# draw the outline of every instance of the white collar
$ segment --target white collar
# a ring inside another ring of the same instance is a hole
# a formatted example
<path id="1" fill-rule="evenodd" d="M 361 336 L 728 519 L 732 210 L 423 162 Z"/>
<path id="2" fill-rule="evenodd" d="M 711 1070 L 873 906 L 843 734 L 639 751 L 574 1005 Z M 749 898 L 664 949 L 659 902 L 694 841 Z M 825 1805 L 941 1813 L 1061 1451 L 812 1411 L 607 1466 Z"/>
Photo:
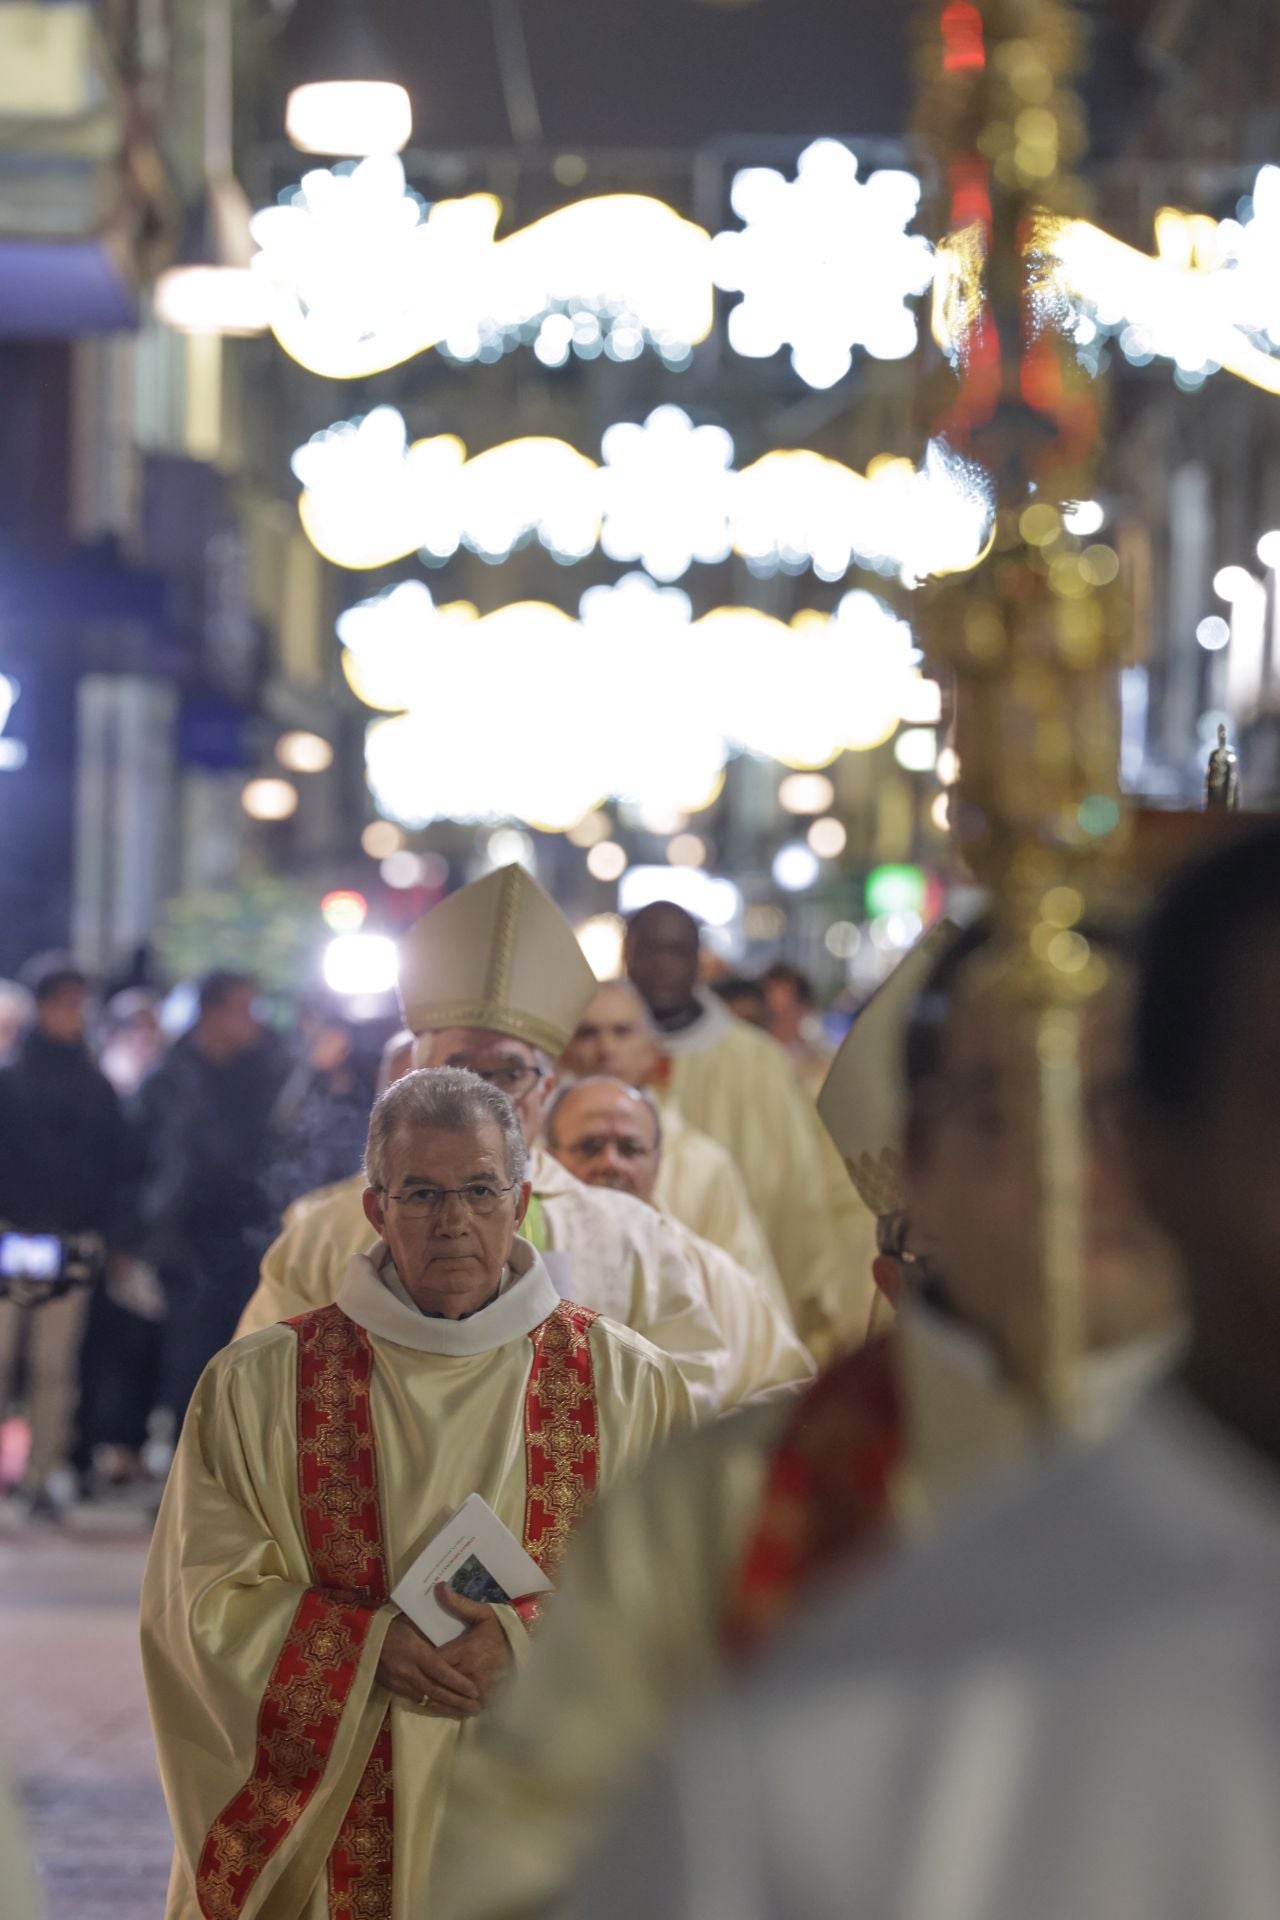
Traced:
<path id="1" fill-rule="evenodd" d="M 722 1041 L 733 1028 L 736 1018 L 716 995 L 699 986 L 694 989 L 694 999 L 701 1010 L 699 1017 L 687 1026 L 674 1032 L 659 1030 L 659 1041 L 663 1050 L 674 1058 L 706 1051 Z"/>
<path id="2" fill-rule="evenodd" d="M 464 1320 L 451 1320 L 424 1315 L 410 1302 L 396 1275 L 385 1244 L 351 1258 L 336 1299 L 341 1309 L 367 1332 L 400 1346 L 450 1357 L 465 1357 L 492 1351 L 532 1332 L 558 1305 L 559 1297 L 538 1252 L 519 1237 L 514 1241 L 507 1275 L 497 1298 Z"/>

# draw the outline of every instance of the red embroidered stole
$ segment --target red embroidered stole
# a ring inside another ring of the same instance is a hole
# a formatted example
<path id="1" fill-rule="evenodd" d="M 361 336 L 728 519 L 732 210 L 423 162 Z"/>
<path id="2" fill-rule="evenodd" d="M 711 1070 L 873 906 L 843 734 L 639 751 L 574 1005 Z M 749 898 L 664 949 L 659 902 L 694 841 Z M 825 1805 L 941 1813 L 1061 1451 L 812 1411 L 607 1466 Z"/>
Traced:
<path id="1" fill-rule="evenodd" d="M 205 1840 L 196 1874 L 197 1901 L 206 1920 L 236 1920 L 262 1870 L 308 1805 L 325 1772 L 375 1610 L 385 1601 L 387 1589 L 370 1399 L 372 1353 L 365 1335 L 335 1305 L 291 1322 L 297 1334 L 297 1473 L 304 1528 L 315 1584 L 304 1593 L 267 1684 L 259 1714 L 255 1758 L 249 1779 L 215 1821 Z M 367 1907 L 368 1920 L 390 1916 L 390 1726 L 384 1723 L 370 1768 L 382 1757 L 388 1780 L 385 1863 L 386 1905 Z M 334 1920 L 353 1910 L 331 1905 Z"/>
<path id="2" fill-rule="evenodd" d="M 734 1654 L 748 1654 L 787 1617 L 816 1580 L 840 1563 L 870 1557 L 887 1545 L 892 1525 L 891 1492 L 904 1450 L 903 1413 L 892 1338 L 876 1340 L 838 1361 L 819 1376 L 797 1404 L 771 1460 L 757 1519 L 727 1601 L 724 1623 L 725 1642 Z"/>
<path id="3" fill-rule="evenodd" d="M 366 1333 L 334 1305 L 288 1322 L 297 1334 L 297 1475 L 304 1530 L 315 1583 L 302 1598 L 263 1694 L 253 1772 L 209 1830 L 198 1865 L 195 1891 L 204 1920 L 237 1920 L 257 1878 L 311 1799 L 324 1773 L 374 1614 L 389 1595 L 370 1395 L 374 1356 Z M 541 1567 L 555 1566 L 599 1482 L 599 1425 L 589 1335 L 596 1313 L 563 1301 L 530 1335 L 534 1355 L 525 1400 L 527 1494 L 524 1532 L 526 1549 Z M 329 1920 L 392 1920 L 394 1818 L 390 1709 L 328 1860 Z M 536 1618 L 536 1600 L 518 1603 L 525 1620 Z"/>

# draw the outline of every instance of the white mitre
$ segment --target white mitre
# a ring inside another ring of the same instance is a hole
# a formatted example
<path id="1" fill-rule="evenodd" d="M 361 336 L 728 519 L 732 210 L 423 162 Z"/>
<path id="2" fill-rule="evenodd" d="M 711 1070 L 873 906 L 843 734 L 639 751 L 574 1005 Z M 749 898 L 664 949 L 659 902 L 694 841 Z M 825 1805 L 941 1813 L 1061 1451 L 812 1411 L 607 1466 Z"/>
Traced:
<path id="1" fill-rule="evenodd" d="M 566 917 L 522 867 L 514 863 L 489 874 L 443 900 L 412 927 L 400 944 L 399 986 L 405 1021 L 415 1034 L 457 1027 L 479 1028 L 518 1038 L 556 1057 L 565 1049 L 598 984 Z"/>
<path id="2" fill-rule="evenodd" d="M 906 1031 L 911 1010 L 931 971 L 959 930 L 944 918 L 918 941 L 862 1008 L 832 1063 L 817 1102 L 819 1114 L 859 1194 L 876 1217 L 899 1211 L 903 1207 L 901 1143 L 905 1124 L 906 1095 L 904 1058 Z"/>

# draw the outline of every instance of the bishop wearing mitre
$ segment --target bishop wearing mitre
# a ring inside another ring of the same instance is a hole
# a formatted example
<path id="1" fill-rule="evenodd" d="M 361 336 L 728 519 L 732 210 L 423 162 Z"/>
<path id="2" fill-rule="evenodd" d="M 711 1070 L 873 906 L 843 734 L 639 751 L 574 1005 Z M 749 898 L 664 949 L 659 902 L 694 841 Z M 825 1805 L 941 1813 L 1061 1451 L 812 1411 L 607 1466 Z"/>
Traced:
<path id="1" fill-rule="evenodd" d="M 427 1911 L 432 1857 L 447 1817 L 451 1772 L 497 1682 L 523 1655 L 537 1602 L 473 1580 L 434 1593 L 461 1632 L 431 1641 L 389 1597 L 459 1506 L 476 1493 L 551 1579 L 571 1531 L 592 1497 L 692 1418 L 688 1391 L 675 1364 L 640 1336 L 559 1295 L 536 1248 L 520 1234 L 531 1198 L 524 1132 L 508 1098 L 472 1072 L 414 1070 L 381 1096 L 371 1116 L 363 1204 L 374 1245 L 351 1259 L 334 1302 L 237 1341 L 213 1359 L 194 1394 L 161 1508 L 142 1594 L 143 1662 L 176 1847 L 165 1920 L 416 1920 Z"/>
<path id="2" fill-rule="evenodd" d="M 730 1355 L 683 1228 L 630 1195 L 592 1187 L 578 1180 L 538 1143 L 544 1114 L 557 1084 L 555 1067 L 597 985 L 567 918 L 522 867 L 515 864 L 493 871 L 441 901 L 411 928 L 400 945 L 399 985 L 406 1025 L 414 1034 L 414 1067 L 466 1067 L 509 1096 L 530 1151 L 531 1201 L 522 1234 L 541 1252 L 558 1289 L 642 1334 L 677 1362 L 701 1417 L 725 1406 L 734 1383 L 748 1395 L 779 1384 L 767 1346 L 752 1355 Z M 243 1334 L 331 1300 L 349 1259 L 371 1238 L 358 1177 L 338 1184 L 296 1216 L 269 1250 L 239 1328 Z"/>

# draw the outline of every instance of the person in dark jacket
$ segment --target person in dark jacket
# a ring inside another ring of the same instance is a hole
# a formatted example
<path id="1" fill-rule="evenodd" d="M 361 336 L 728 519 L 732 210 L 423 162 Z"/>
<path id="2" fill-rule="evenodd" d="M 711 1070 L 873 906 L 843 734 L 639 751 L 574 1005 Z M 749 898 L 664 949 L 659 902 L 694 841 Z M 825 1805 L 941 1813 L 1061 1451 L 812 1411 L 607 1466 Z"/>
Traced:
<path id="1" fill-rule="evenodd" d="M 197 1380 L 211 1356 L 229 1341 L 255 1283 L 260 1259 L 278 1224 L 265 1191 L 273 1109 L 289 1066 L 281 1048 L 257 1016 L 257 984 L 248 975 L 222 970 L 208 974 L 200 985 L 198 1020 L 140 1089 L 136 1119 L 146 1169 L 139 1202 L 139 1253 L 158 1271 L 168 1304 L 162 1372 L 162 1399 L 181 1420 Z"/>
<path id="2" fill-rule="evenodd" d="M 9 1064 L 0 1069 L 0 1225 L 25 1234 L 100 1235 L 105 1247 L 118 1243 L 128 1217 L 130 1194 L 128 1141 L 118 1097 L 92 1061 L 84 1042 L 89 982 L 70 961 L 49 958 L 25 971 L 34 999 L 34 1020 Z M 90 1295 L 80 1286 L 43 1305 L 27 1306 L 0 1299 L 0 1412 L 13 1396 L 24 1364 L 33 1443 L 20 1491 L 37 1511 L 52 1511 L 51 1487 L 70 1458 L 78 1396 L 78 1361 Z"/>

